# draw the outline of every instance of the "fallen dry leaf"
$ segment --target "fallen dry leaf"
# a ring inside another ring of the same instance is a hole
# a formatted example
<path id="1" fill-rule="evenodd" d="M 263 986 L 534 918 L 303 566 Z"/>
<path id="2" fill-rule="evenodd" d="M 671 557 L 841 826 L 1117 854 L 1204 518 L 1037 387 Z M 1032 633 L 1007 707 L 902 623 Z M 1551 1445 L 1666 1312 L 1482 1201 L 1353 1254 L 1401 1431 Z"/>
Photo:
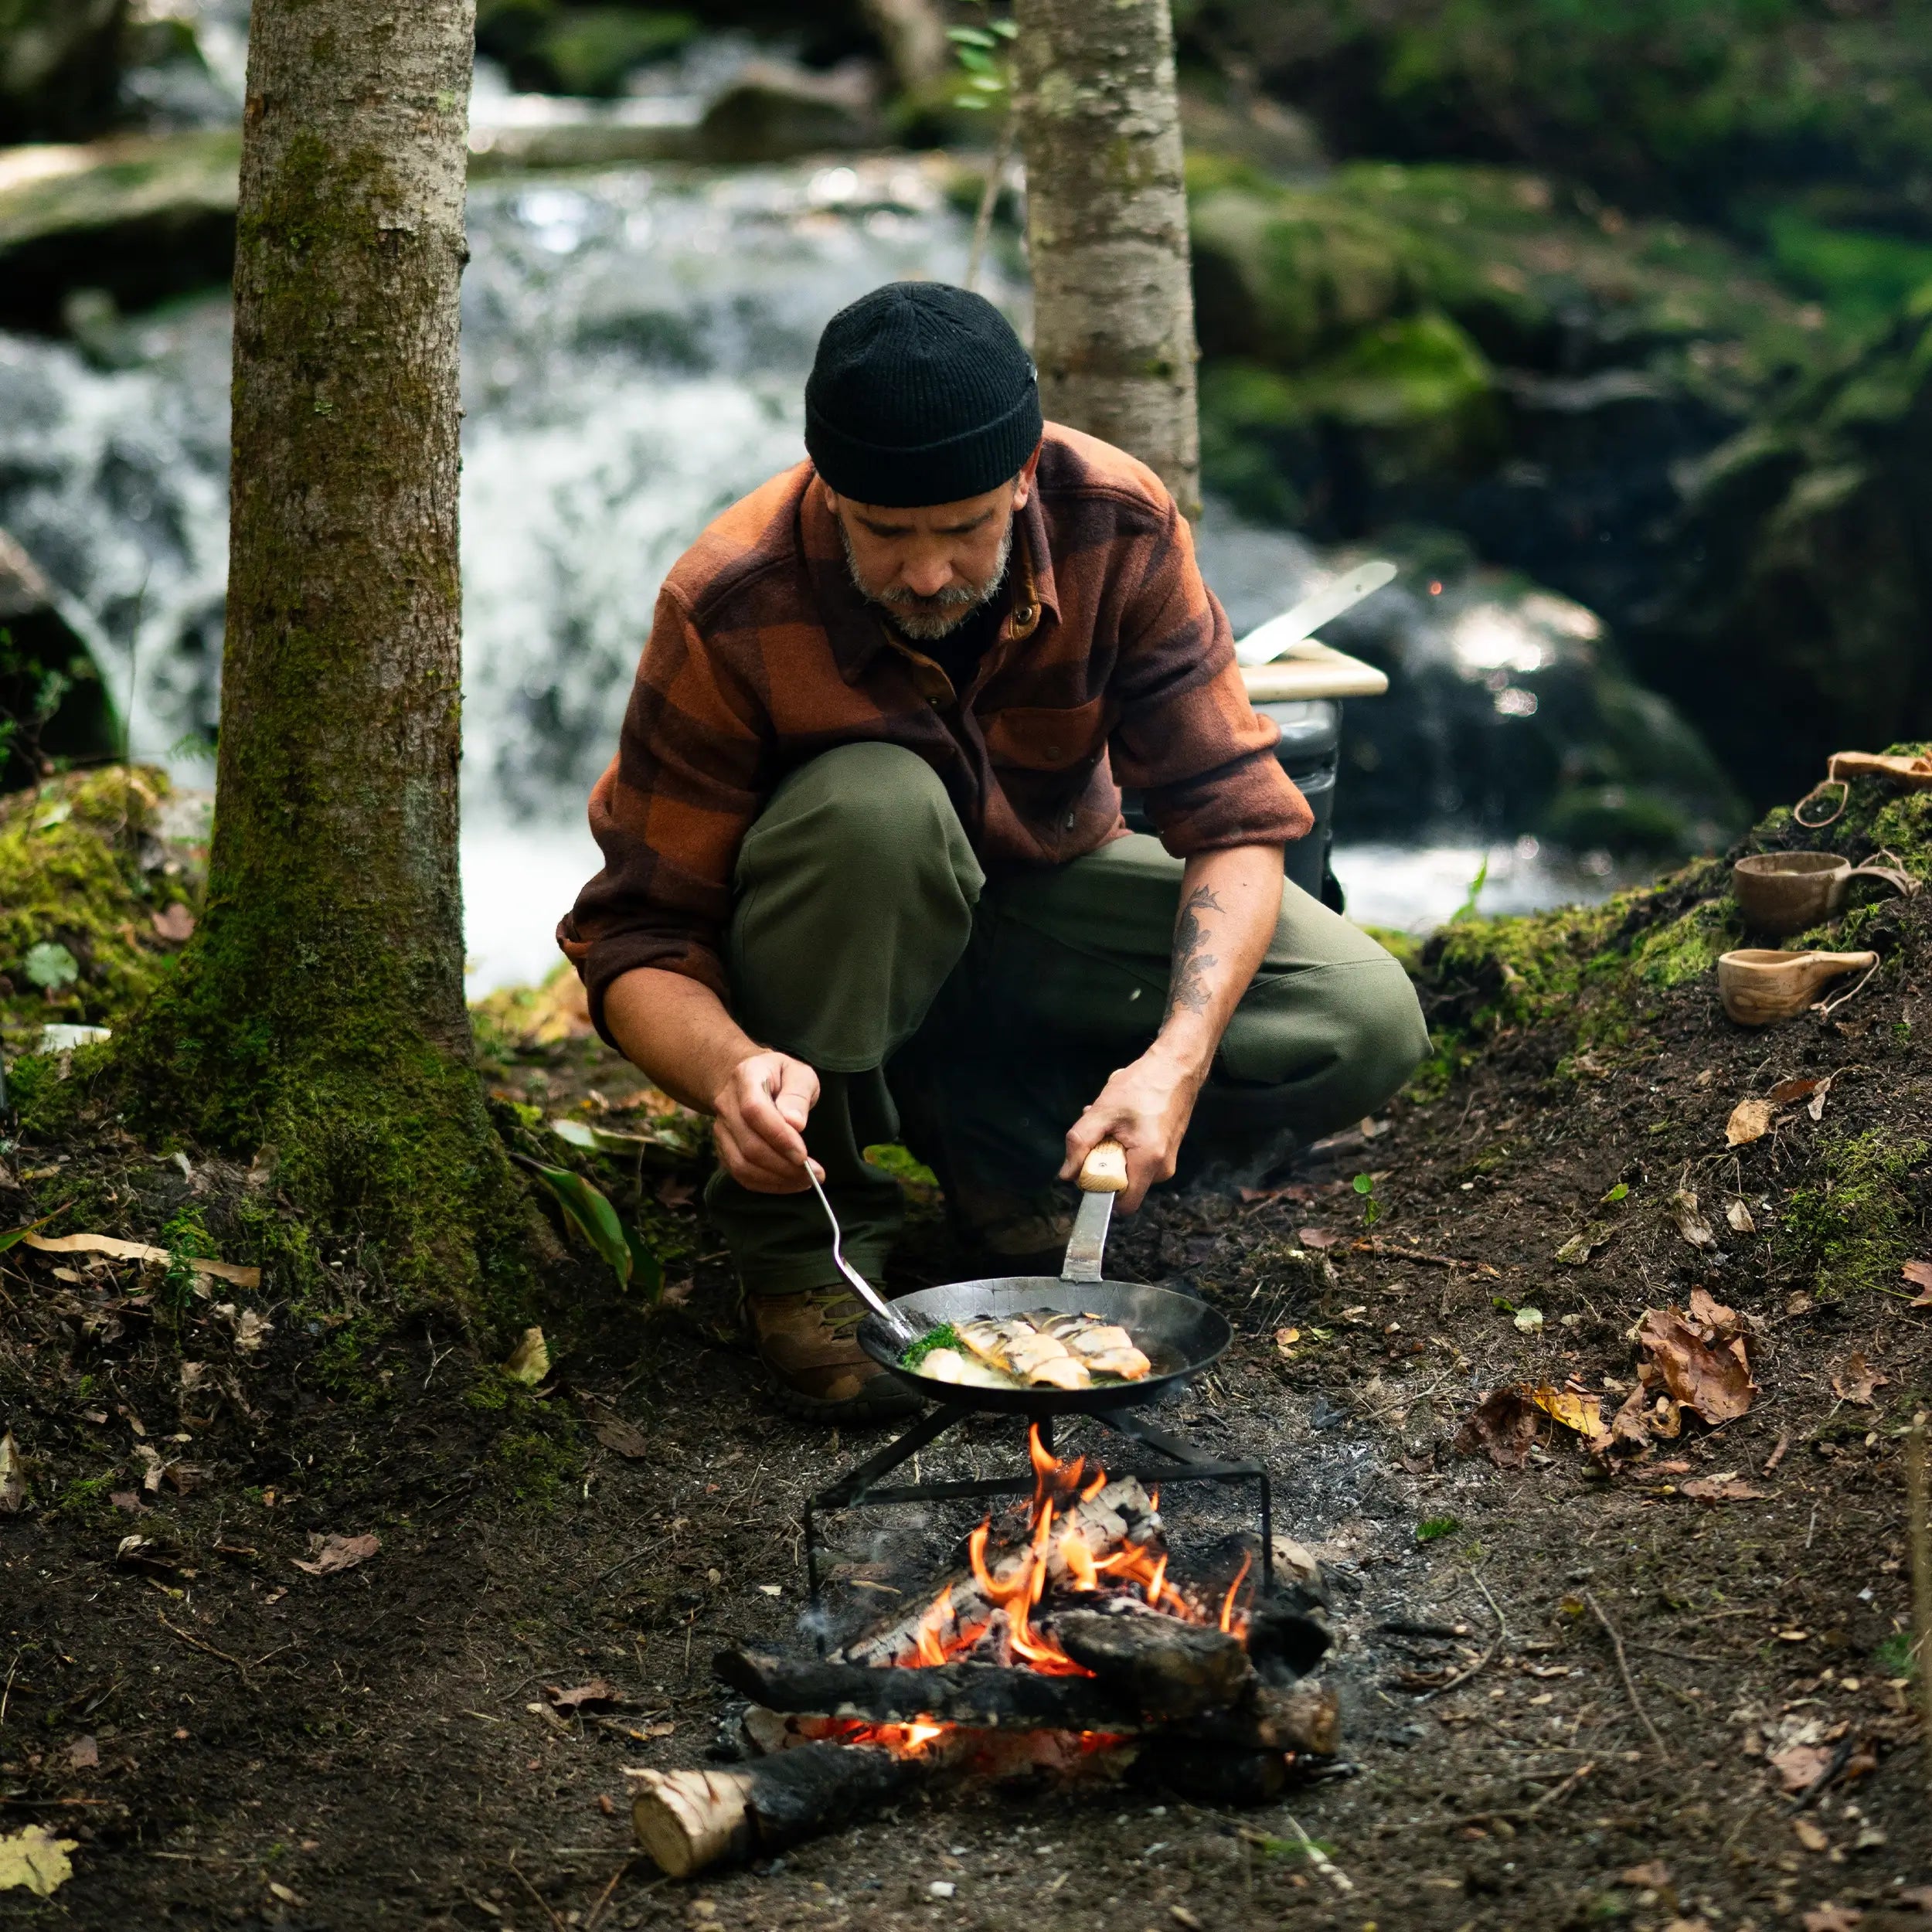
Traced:
<path id="1" fill-rule="evenodd" d="M 1842 1400 L 1860 1406 L 1874 1406 L 1874 1392 L 1878 1387 L 1889 1384 L 1890 1378 L 1872 1369 L 1861 1352 L 1854 1352 L 1846 1360 L 1840 1371 L 1833 1374 L 1831 1379 L 1833 1392 Z"/>
<path id="2" fill-rule="evenodd" d="M 526 1328 L 515 1349 L 503 1365 L 504 1372 L 512 1379 L 533 1387 L 549 1373 L 551 1360 L 542 1329 L 537 1326 Z"/>
<path id="3" fill-rule="evenodd" d="M 1732 1477 L 1696 1479 L 1680 1485 L 1679 1494 L 1695 1500 L 1716 1502 L 1761 1499 L 1768 1493 Z"/>
<path id="4" fill-rule="evenodd" d="M 1828 1096 L 1835 1075 L 1827 1077 L 1818 1082 L 1805 1110 L 1810 1118 L 1815 1122 L 1821 1121 L 1825 1111 Z"/>
<path id="5" fill-rule="evenodd" d="M 680 1281 L 666 1284 L 660 1299 L 665 1304 L 675 1307 L 687 1304 L 695 1288 L 695 1277 L 685 1277 Z"/>
<path id="6" fill-rule="evenodd" d="M 637 1427 L 615 1416 L 604 1416 L 593 1421 L 592 1432 L 599 1443 L 614 1453 L 631 1460 L 645 1460 L 652 1454 L 650 1442 Z"/>
<path id="7" fill-rule="evenodd" d="M 373 1533 L 354 1536 L 311 1535 L 310 1545 L 312 1560 L 291 1559 L 294 1566 L 311 1575 L 325 1576 L 354 1567 L 375 1555 L 381 1548 L 380 1539 Z"/>
<path id="8" fill-rule="evenodd" d="M 1733 1148 L 1753 1143 L 1768 1134 L 1774 1122 L 1776 1109 L 1768 1100 L 1750 1098 L 1740 1102 L 1733 1109 L 1726 1124 L 1726 1144 Z"/>
<path id="9" fill-rule="evenodd" d="M 608 1681 L 599 1677 L 568 1689 L 546 1685 L 546 1694 L 559 1709 L 575 1710 L 587 1704 L 617 1702 L 621 1701 L 621 1694 Z"/>
<path id="10" fill-rule="evenodd" d="M 1774 1088 L 1768 1097 L 1773 1104 L 1781 1106 L 1789 1105 L 1807 1098 L 1815 1092 L 1821 1083 L 1816 1078 L 1798 1078 L 1784 1081 Z"/>
<path id="11" fill-rule="evenodd" d="M 99 1749 L 97 1739 L 90 1734 L 85 1734 L 73 1740 L 67 1750 L 68 1760 L 70 1767 L 75 1770 L 97 1768 L 100 1760 Z"/>
<path id="12" fill-rule="evenodd" d="M 1794 1743 L 1769 1755 L 1767 1761 L 1777 1774 L 1787 1791 L 1794 1794 L 1809 1790 L 1828 1768 L 1833 1753 L 1829 1749 L 1818 1744 Z"/>
<path id="13" fill-rule="evenodd" d="M 1699 1287 L 1693 1289 L 1687 1303 L 1686 1314 L 1703 1340 L 1713 1345 L 1733 1339 L 1746 1333 L 1747 1323 L 1736 1311 L 1716 1301 L 1705 1288 Z"/>
<path id="14" fill-rule="evenodd" d="M 1693 1192 L 1680 1189 L 1671 1196 L 1667 1206 L 1682 1237 L 1694 1247 L 1710 1248 L 1716 1245 L 1716 1237 L 1707 1221 L 1699 1214 L 1698 1196 Z"/>
<path id="15" fill-rule="evenodd" d="M 151 916 L 152 927 L 158 937 L 174 944 L 183 944 L 192 937 L 196 927 L 196 920 L 187 906 L 178 902 Z"/>
<path id="16" fill-rule="evenodd" d="M 1932 1261 L 1913 1260 L 1902 1264 L 1901 1272 L 1903 1278 L 1920 1290 L 1920 1293 L 1910 1305 L 1916 1307 L 1932 1306 Z"/>
<path id="17" fill-rule="evenodd" d="M 1583 1266 L 1607 1245 L 1616 1230 L 1608 1223 L 1594 1223 L 1563 1243 L 1555 1252 L 1554 1259 L 1567 1266 Z"/>
<path id="18" fill-rule="evenodd" d="M 1713 1424 L 1735 1420 L 1748 1412 L 1756 1391 L 1741 1335 L 1711 1346 L 1680 1310 L 1648 1310 L 1638 1327 L 1637 1341 L 1646 1358 L 1640 1372 L 1645 1382 L 1660 1379 L 1671 1400 Z M 1736 1321 L 1733 1314 L 1705 1298 L 1709 1307 Z M 1706 1323 L 1707 1331 L 1723 1334 L 1723 1328 Z"/>
<path id="19" fill-rule="evenodd" d="M 77 1841 L 56 1837 L 46 1826 L 30 1825 L 10 1834 L 0 1835 L 0 1889 L 24 1888 L 38 1896 L 46 1897 L 72 1876 L 72 1863 L 67 1855 L 79 1846 Z"/>
<path id="20" fill-rule="evenodd" d="M 1561 1425 L 1584 1437 L 1594 1446 L 1607 1439 L 1610 1432 L 1601 1416 L 1601 1398 L 1594 1395 L 1582 1395 L 1543 1385 L 1529 1391 L 1529 1399 L 1536 1406 Z"/>
<path id="21" fill-rule="evenodd" d="M 99 1233 L 86 1233 L 49 1237 L 29 1233 L 22 1237 L 26 1245 L 44 1253 L 98 1253 L 115 1259 L 138 1260 L 146 1265 L 167 1267 L 177 1260 L 192 1272 L 209 1275 L 246 1288 L 258 1288 L 261 1280 L 260 1267 L 243 1266 L 191 1255 L 177 1255 L 168 1249 Z"/>
<path id="22" fill-rule="evenodd" d="M 1304 1247 L 1320 1250 L 1335 1247 L 1343 1237 L 1339 1234 L 1325 1229 L 1310 1226 L 1298 1230 L 1298 1239 Z"/>
<path id="23" fill-rule="evenodd" d="M 1810 1818 L 1801 1817 L 1792 1821 L 1794 1832 L 1805 1849 L 1814 1852 L 1822 1852 L 1829 1850 L 1831 1841 L 1825 1831 Z"/>
<path id="24" fill-rule="evenodd" d="M 1662 1860 L 1651 1859 L 1627 1869 L 1620 1874 L 1619 1883 L 1627 1886 L 1660 1890 L 1671 1883 L 1669 1870 Z"/>
<path id="25" fill-rule="evenodd" d="M 256 1353 L 260 1351 L 274 1331 L 274 1325 L 253 1308 L 241 1310 L 235 1321 L 234 1341 L 237 1349 L 245 1353 Z"/>
<path id="26" fill-rule="evenodd" d="M 1521 1388 L 1505 1386 L 1485 1395 L 1459 1430 L 1453 1446 L 1463 1455 L 1486 1454 L 1498 1468 L 1523 1468 L 1538 1429 L 1536 1406 Z"/>
<path id="27" fill-rule="evenodd" d="M 1741 1198 L 1734 1198 L 1726 1206 L 1726 1222 L 1734 1232 L 1743 1234 L 1754 1233 L 1757 1230 L 1756 1223 L 1747 1204 Z"/>
<path id="28" fill-rule="evenodd" d="M 0 1513 L 16 1514 L 25 1507 L 26 1496 L 24 1475 L 15 1437 L 10 1429 L 0 1436 Z"/>

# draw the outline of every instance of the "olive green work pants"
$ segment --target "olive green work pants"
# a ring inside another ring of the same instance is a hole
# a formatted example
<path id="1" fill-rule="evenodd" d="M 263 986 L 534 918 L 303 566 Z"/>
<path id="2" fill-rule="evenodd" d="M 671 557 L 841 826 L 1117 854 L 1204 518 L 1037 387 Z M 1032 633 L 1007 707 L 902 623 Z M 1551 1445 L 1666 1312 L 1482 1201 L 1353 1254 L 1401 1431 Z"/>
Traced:
<path id="1" fill-rule="evenodd" d="M 1182 866 L 1150 836 L 1130 835 L 1068 865 L 986 877 L 937 775 L 913 753 L 885 743 L 857 743 L 828 751 L 786 778 L 745 837 L 736 868 L 726 961 L 736 1018 L 756 1039 L 811 1063 L 823 1083 L 806 1135 L 842 1223 L 847 1259 L 876 1279 L 902 1220 L 897 1183 L 862 1158 L 865 1147 L 900 1139 L 933 1168 L 969 1223 L 976 1203 L 1043 1199 L 1054 1186 L 1068 1129 L 1117 1069 L 1151 1044 L 1165 1010 Z M 1429 1045 L 1416 995 L 1400 964 L 1366 935 L 1284 879 L 1281 918 L 1263 964 L 1228 1028 L 1185 1140 L 1182 1178 L 1222 1163 L 1252 1172 L 1373 1111 L 1407 1077 Z M 835 1282 L 825 1218 L 813 1195 L 754 1193 L 719 1171 L 706 1188 L 706 1202 L 750 1293 L 800 1291 Z"/>

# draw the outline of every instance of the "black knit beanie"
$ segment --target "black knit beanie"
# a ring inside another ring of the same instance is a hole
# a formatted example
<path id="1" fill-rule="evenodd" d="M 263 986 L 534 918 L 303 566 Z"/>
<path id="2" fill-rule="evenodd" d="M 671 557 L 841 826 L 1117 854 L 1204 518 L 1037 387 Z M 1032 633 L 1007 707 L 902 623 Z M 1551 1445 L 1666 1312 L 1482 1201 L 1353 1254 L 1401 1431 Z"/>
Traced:
<path id="1" fill-rule="evenodd" d="M 862 503 L 906 509 L 953 502 L 992 490 L 1019 472 L 1042 436 L 1043 422 L 1035 367 L 1010 324 L 985 298 L 943 283 L 904 282 L 881 287 L 836 315 L 825 328 L 806 389 L 805 445 L 819 474 L 836 494 Z"/>

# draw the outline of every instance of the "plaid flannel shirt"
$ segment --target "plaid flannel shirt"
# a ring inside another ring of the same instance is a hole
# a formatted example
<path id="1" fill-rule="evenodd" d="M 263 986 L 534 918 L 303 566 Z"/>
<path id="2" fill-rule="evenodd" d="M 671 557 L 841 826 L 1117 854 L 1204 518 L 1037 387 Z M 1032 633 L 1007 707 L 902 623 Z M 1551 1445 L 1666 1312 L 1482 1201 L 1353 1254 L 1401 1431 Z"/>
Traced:
<path id="1" fill-rule="evenodd" d="M 1274 756 L 1277 730 L 1253 712 L 1236 666 L 1228 619 L 1199 574 L 1189 529 L 1157 476 L 1117 448 L 1049 423 L 1032 495 L 1016 520 L 1008 611 L 968 690 L 955 694 L 944 671 L 897 635 L 853 586 L 829 495 L 808 462 L 783 473 L 723 513 L 675 566 L 663 584 L 614 759 L 591 794 L 589 818 L 606 862 L 559 926 L 559 944 L 583 975 L 600 1032 L 605 991 L 623 973 L 646 966 L 686 973 L 730 998 L 719 952 L 740 842 L 778 782 L 803 763 L 842 743 L 883 740 L 917 753 L 941 777 L 977 854 L 988 869 L 1068 862 L 1123 834 L 1120 785 L 1141 789 L 1165 846 L 1176 856 L 1303 836 L 1312 814 Z"/>

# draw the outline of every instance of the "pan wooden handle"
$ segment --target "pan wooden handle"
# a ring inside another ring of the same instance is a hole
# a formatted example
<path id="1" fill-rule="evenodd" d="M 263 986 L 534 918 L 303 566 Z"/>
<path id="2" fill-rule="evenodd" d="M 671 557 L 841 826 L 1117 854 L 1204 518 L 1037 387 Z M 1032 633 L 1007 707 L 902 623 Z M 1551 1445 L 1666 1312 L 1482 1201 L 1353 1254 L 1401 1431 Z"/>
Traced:
<path id="1" fill-rule="evenodd" d="M 1078 1186 L 1085 1192 L 1120 1192 L 1129 1185 L 1126 1151 L 1119 1141 L 1108 1138 L 1097 1144 L 1087 1155 L 1078 1175 Z"/>

